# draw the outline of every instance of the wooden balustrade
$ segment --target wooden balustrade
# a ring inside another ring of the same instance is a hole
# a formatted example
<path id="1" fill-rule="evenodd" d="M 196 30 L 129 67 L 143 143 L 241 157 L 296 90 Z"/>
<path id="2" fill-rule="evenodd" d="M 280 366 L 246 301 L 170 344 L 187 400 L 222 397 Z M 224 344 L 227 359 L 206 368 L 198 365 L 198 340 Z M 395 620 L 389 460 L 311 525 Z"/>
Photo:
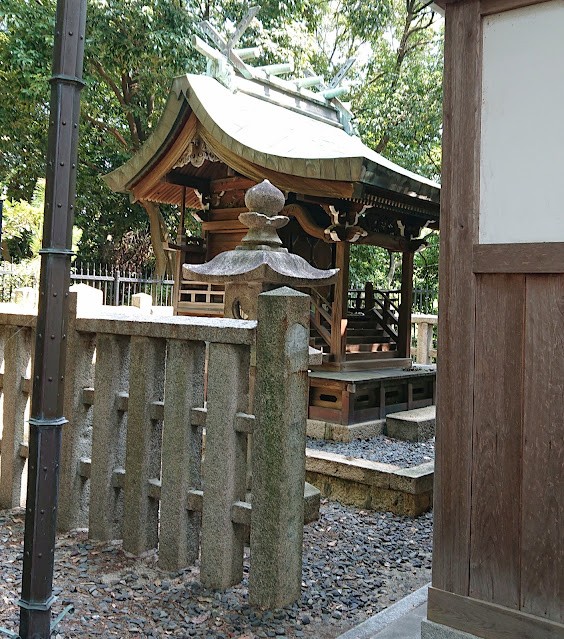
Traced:
<path id="1" fill-rule="evenodd" d="M 160 568 L 177 572 L 197 560 L 201 540 L 201 581 L 206 587 L 227 588 L 242 580 L 245 525 L 250 525 L 252 509 L 246 491 L 248 434 L 273 416 L 267 413 L 258 421 L 249 413 L 250 399 L 251 348 L 255 347 L 257 322 L 218 318 L 184 317 L 162 318 L 100 306 L 78 315 L 77 293 L 71 293 L 68 333 L 69 357 L 66 374 L 65 412 L 60 477 L 59 527 L 64 530 L 88 526 L 90 538 L 100 540 L 123 539 L 123 549 L 137 555 L 158 547 Z M 35 316 L 0 306 L 0 354 L 3 360 L 2 386 L 3 406 L 0 457 L 0 507 L 9 508 L 23 504 L 27 448 L 27 417 L 30 389 Z M 283 463 L 275 457 L 292 459 L 303 448 L 304 460 L 307 384 L 295 385 L 295 376 L 306 381 L 308 342 L 308 297 L 284 288 L 276 294 L 288 305 L 289 322 L 265 323 L 265 333 L 277 349 L 291 348 L 290 361 L 294 369 L 275 385 L 264 384 L 266 407 L 289 395 L 304 410 L 297 435 L 288 435 L 298 421 L 279 426 L 280 445 L 272 442 L 272 433 L 255 439 L 252 462 Z M 288 584 L 273 584 L 269 596 L 261 593 L 272 579 L 267 561 L 255 565 L 256 600 L 278 602 Z M 292 534 L 279 527 L 279 540 L 256 538 L 255 547 L 269 544 L 266 554 Z M 275 358 L 264 344 L 256 358 L 258 370 L 262 361 Z M 306 468 L 291 488 L 303 495 Z M 204 426 L 207 430 L 203 480 L 202 471 L 202 443 Z M 269 493 L 259 489 L 252 505 L 261 512 L 260 496 Z M 302 555 L 289 559 L 294 574 Z M 292 597 L 299 591 L 300 577 L 291 589 Z M 274 509 L 288 506 L 275 500 Z M 272 502 L 265 510 L 272 517 Z M 254 525 L 262 526 L 260 513 Z"/>
<path id="2" fill-rule="evenodd" d="M 175 309 L 177 313 L 181 315 L 216 316 L 223 316 L 224 310 L 225 293 L 224 286 L 220 284 L 214 284 L 181 279 L 180 284 L 180 288 L 178 297 L 175 301 Z"/>

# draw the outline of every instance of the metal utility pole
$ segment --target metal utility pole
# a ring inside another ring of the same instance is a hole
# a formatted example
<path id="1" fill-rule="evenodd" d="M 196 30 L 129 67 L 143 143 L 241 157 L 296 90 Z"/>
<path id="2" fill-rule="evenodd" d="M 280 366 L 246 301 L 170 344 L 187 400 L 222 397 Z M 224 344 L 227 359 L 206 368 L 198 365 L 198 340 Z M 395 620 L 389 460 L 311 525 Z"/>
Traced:
<path id="1" fill-rule="evenodd" d="M 79 119 L 87 0 L 58 0 L 55 29 L 47 162 L 43 244 L 41 255 L 40 291 L 30 424 L 27 496 L 19 636 L 23 639 L 49 639 L 51 632 L 51 607 L 55 599 L 52 593 L 61 437 L 62 426 L 66 421 L 63 415 L 63 389 L 65 369 L 69 279 L 74 211 Z"/>

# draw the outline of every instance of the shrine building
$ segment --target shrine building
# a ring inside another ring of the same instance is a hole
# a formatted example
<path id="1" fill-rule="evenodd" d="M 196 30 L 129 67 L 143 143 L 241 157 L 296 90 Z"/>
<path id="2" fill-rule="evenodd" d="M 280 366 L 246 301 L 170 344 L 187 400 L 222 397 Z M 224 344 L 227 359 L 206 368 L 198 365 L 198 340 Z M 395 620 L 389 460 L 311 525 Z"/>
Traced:
<path id="1" fill-rule="evenodd" d="M 347 425 L 382 419 L 387 413 L 435 403 L 435 370 L 412 368 L 410 354 L 412 290 L 414 252 L 424 244 L 423 229 L 439 229 L 440 186 L 391 162 L 363 144 L 353 129 L 353 114 L 337 97 L 346 91 L 338 85 L 347 68 L 326 86 L 318 76 L 283 81 L 278 75 L 289 70 L 287 65 L 254 68 L 244 61 L 257 53 L 251 49 L 232 49 L 218 35 L 218 52 L 194 36 L 195 47 L 210 58 L 206 75 L 183 75 L 174 79 L 162 117 L 144 146 L 126 163 L 104 178 L 111 190 L 129 194 L 131 201 L 176 204 L 180 211 L 176 243 L 164 247 L 175 252 L 174 313 L 180 315 L 223 316 L 223 286 L 183 280 L 181 264 L 207 262 L 220 253 L 236 248 L 247 230 L 237 218 L 245 211 L 244 196 L 247 190 L 266 178 L 285 193 L 287 203 L 281 214 L 290 217 L 290 223 L 279 232 L 284 246 L 319 269 L 340 268 L 337 284 L 307 291 L 311 296 L 311 345 L 323 351 L 323 364 L 311 370 L 309 418 Z M 382 247 L 402 254 L 401 303 L 367 283 L 363 290 L 349 290 L 349 254 L 353 243 Z M 185 232 L 188 214 L 201 222 L 202 237 L 191 237 Z"/>

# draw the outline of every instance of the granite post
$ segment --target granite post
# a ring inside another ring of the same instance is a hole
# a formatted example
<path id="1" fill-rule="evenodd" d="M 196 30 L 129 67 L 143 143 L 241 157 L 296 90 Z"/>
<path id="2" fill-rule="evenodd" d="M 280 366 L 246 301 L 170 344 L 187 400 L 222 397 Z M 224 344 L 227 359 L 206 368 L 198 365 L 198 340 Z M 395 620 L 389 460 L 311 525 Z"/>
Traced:
<path id="1" fill-rule="evenodd" d="M 309 296 L 286 287 L 259 295 L 257 338 L 257 363 L 255 389 L 255 409 L 256 427 L 253 432 L 252 468 L 253 480 L 251 523 L 251 540 L 252 556 L 249 579 L 249 604 L 267 608 L 281 608 L 298 600 L 301 594 L 305 467 L 309 346 Z"/>

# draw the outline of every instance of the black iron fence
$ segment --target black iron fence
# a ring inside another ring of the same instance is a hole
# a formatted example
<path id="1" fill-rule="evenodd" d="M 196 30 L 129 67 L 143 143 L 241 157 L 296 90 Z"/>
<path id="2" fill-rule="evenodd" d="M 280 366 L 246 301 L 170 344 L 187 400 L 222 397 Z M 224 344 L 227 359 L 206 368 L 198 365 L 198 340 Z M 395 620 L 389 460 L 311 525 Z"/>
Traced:
<path id="1" fill-rule="evenodd" d="M 169 306 L 173 304 L 173 290 L 174 280 L 158 277 L 154 272 L 146 270 L 138 272 L 124 271 L 104 265 L 81 264 L 73 266 L 71 274 L 71 284 L 83 283 L 102 290 L 104 295 L 104 304 L 111 305 L 130 305 L 132 295 L 139 293 L 145 293 L 151 295 L 154 306 Z"/>
<path id="2" fill-rule="evenodd" d="M 123 271 L 107 265 L 86 263 L 74 263 L 71 273 L 71 284 L 83 283 L 101 290 L 104 295 L 104 305 L 129 305 L 133 294 L 144 293 L 151 295 L 154 306 L 169 306 L 173 304 L 173 280 L 161 278 L 149 270 L 137 272 Z M 27 286 L 38 288 L 39 278 L 37 273 L 20 265 L 5 264 L 0 269 L 0 302 L 12 302 L 15 289 Z M 430 289 L 413 289 L 413 313 L 438 314 L 438 291 Z M 390 299 L 399 306 L 400 290 L 384 290 Z M 364 296 L 365 289 L 351 289 L 348 295 L 355 294 Z"/>
<path id="3" fill-rule="evenodd" d="M 151 295 L 154 306 L 168 306 L 173 304 L 173 280 L 159 277 L 153 272 L 148 270 L 139 272 L 123 271 L 103 264 L 76 264 L 72 266 L 71 277 L 71 285 L 82 283 L 101 290 L 104 296 L 103 304 L 112 305 L 131 305 L 131 297 L 137 293 L 145 293 Z M 39 283 L 39 277 L 35 272 L 26 270 L 19 265 L 5 265 L 0 271 L 0 302 L 12 302 L 15 289 L 27 286 L 37 288 Z"/>

